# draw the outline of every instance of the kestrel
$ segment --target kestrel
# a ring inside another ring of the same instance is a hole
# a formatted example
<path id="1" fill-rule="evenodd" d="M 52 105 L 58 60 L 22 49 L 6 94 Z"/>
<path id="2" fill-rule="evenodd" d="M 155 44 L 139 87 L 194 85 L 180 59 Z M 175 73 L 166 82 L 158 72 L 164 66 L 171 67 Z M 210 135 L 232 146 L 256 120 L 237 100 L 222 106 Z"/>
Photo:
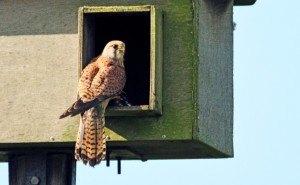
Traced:
<path id="1" fill-rule="evenodd" d="M 84 164 L 89 163 L 90 167 L 100 163 L 106 157 L 106 139 L 104 134 L 105 120 L 105 111 L 109 101 L 119 96 L 125 86 L 126 78 L 124 64 L 125 44 L 121 41 L 116 40 L 114 41 L 110 41 L 105 47 L 101 55 L 92 60 L 83 70 L 78 85 L 78 100 L 59 117 L 62 118 L 69 116 L 74 116 L 81 113 L 81 118 L 75 148 L 75 160 L 82 160 Z"/>

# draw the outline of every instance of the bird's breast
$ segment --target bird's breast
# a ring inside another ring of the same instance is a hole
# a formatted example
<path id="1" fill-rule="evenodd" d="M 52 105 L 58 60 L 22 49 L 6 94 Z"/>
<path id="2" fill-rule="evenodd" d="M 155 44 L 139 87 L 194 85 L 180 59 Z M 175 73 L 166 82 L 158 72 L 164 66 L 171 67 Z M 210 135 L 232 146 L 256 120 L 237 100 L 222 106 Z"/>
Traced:
<path id="1" fill-rule="evenodd" d="M 99 76 L 99 78 L 94 81 L 91 87 L 91 89 L 95 89 L 99 95 L 112 96 L 116 95 L 122 91 L 125 85 L 126 79 L 125 69 L 117 66 L 107 66 L 104 68 L 100 69 L 96 77 Z"/>

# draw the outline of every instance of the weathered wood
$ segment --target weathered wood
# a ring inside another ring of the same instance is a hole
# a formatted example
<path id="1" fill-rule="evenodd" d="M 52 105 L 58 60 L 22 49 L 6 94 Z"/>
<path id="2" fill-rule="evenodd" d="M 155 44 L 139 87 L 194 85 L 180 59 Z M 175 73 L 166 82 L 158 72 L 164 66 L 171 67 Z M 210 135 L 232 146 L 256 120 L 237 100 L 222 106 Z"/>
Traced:
<path id="1" fill-rule="evenodd" d="M 154 6 L 147 5 L 143 6 L 86 6 L 79 8 L 79 16 L 78 20 L 79 34 L 79 61 L 78 76 L 80 76 L 82 70 L 91 60 L 99 55 L 103 48 L 101 47 L 110 39 L 118 39 L 124 41 L 128 46 L 128 52 L 126 52 L 125 63 L 127 76 L 126 85 L 124 89 L 134 106 L 127 107 L 108 109 L 107 116 L 138 116 L 145 115 L 149 116 L 162 114 L 162 37 L 162 13 Z M 141 25 L 136 27 L 137 21 Z M 121 31 L 114 31 L 116 30 L 123 30 Z"/>
<path id="2" fill-rule="evenodd" d="M 23 1 L 13 3 L 6 1 L 0 1 L 1 20 L 0 41 L 1 69 L 0 78 L 11 80 L 0 82 L 1 93 L 5 94 L 5 99 L 0 99 L 3 105 L 0 109 L 0 114 L 6 116 L 0 119 L 0 125 L 3 131 L 0 136 L 0 147 L 8 143 L 42 143 L 46 146 L 51 143 L 70 142 L 75 141 L 79 121 L 78 117 L 63 119 L 58 119 L 59 115 L 76 100 L 76 93 L 78 78 L 78 55 L 78 8 L 84 6 L 114 6 L 143 5 L 148 4 L 153 5 L 163 13 L 163 19 L 154 21 L 160 25 L 154 28 L 157 34 L 161 29 L 163 37 L 157 37 L 155 41 L 158 51 L 165 51 L 153 57 L 164 60 L 162 66 L 155 71 L 157 79 L 154 79 L 155 83 L 164 83 L 163 89 L 153 92 L 159 99 L 151 99 L 162 103 L 158 105 L 158 113 L 163 106 L 163 116 L 151 116 L 116 117 L 107 119 L 107 126 L 116 133 L 110 136 L 112 141 L 131 139 L 138 140 L 162 140 L 163 135 L 167 136 L 166 139 L 191 139 L 195 115 L 193 93 L 193 62 L 197 53 L 191 53 L 195 46 L 192 42 L 195 40 L 193 32 L 197 25 L 194 21 L 192 1 L 188 0 L 177 1 L 135 0 L 121 1 L 117 0 L 103 1 L 76 1 L 69 3 L 57 0 L 40 2 L 30 1 L 25 4 Z M 127 75 L 133 76 L 141 70 L 137 68 Z M 126 55 L 134 52 L 128 44 Z M 137 116 L 143 111 L 143 107 L 137 109 Z M 146 71 L 144 75 L 150 75 L 150 71 Z M 136 28 L 141 25 L 134 22 Z M 180 128 L 177 132 L 171 129 Z M 140 63 L 148 62 L 141 59 Z M 151 39 L 150 34 L 146 37 Z M 140 45 L 132 44 L 136 47 Z M 127 62 L 131 62 L 125 57 Z"/>
<path id="3" fill-rule="evenodd" d="M 52 154 L 48 156 L 47 167 L 47 185 L 75 185 L 76 179 L 76 162 L 74 158 L 73 154 Z"/>
<path id="4" fill-rule="evenodd" d="M 128 71 L 128 84 L 133 84 L 143 77 L 142 84 L 150 90 L 140 93 L 141 88 L 130 87 L 132 93 L 127 93 L 132 97 L 131 102 L 136 100 L 141 93 L 146 103 L 137 103 L 129 108 L 108 108 L 108 115 L 114 115 L 106 119 L 106 132 L 109 137 L 108 147 L 118 148 L 122 147 L 129 148 L 133 153 L 137 153 L 144 159 L 229 157 L 233 155 L 232 131 L 233 113 L 233 83 L 232 79 L 233 65 L 233 40 L 232 19 L 234 2 L 251 2 L 255 0 L 182 0 L 178 1 L 164 0 L 104 0 L 86 1 L 74 0 L 71 4 L 60 0 L 44 1 L 16 1 L 0 1 L 1 24 L 0 35 L 1 79 L 9 79 L 0 82 L 1 96 L 0 115 L 0 126 L 2 131 L 0 137 L 0 161 L 6 161 L 8 156 L 21 153 L 26 147 L 41 148 L 58 147 L 62 145 L 73 148 L 79 122 L 79 117 L 67 118 L 62 120 L 58 119 L 59 115 L 75 101 L 78 78 L 78 71 L 93 57 L 101 52 L 104 46 L 100 42 L 119 38 L 111 38 L 113 32 L 125 38 L 126 47 L 125 66 Z M 88 25 L 85 30 L 78 30 L 84 21 L 80 11 L 78 20 L 78 9 L 84 7 L 96 7 L 87 10 Z M 102 22 L 106 23 L 106 28 L 118 25 L 103 35 Z M 104 16 L 99 13 L 94 19 L 90 16 L 94 10 L 106 12 Z M 145 110 L 154 110 L 162 115 L 152 114 L 142 115 Z M 140 157 L 121 153 L 124 159 L 135 159 Z M 82 38 L 83 32 L 92 34 L 91 38 Z M 140 5 L 136 12 L 128 14 L 120 11 L 134 11 Z M 117 24 L 109 24 L 114 20 L 123 19 Z M 78 64 L 79 58 L 86 60 L 83 64 Z M 82 52 L 82 48 L 88 44 L 92 45 Z M 15 181 L 25 181 L 21 175 Z M 142 54 L 138 50 L 141 46 L 145 47 Z M 152 61 L 164 61 L 157 65 Z M 20 158 L 20 167 L 25 168 Z M 25 155 L 25 161 L 30 159 Z"/>
<path id="5" fill-rule="evenodd" d="M 67 154 L 50 154 L 42 153 L 40 154 L 28 154 L 11 156 L 9 160 L 9 185 L 31 185 L 35 184 L 44 185 L 75 185 L 75 175 L 76 163 L 74 159 L 73 155 Z"/>
<path id="6" fill-rule="evenodd" d="M 39 180 L 39 184 L 42 185 L 46 185 L 46 154 L 41 154 L 43 155 L 30 155 L 12 156 L 9 161 L 9 184 L 12 185 L 32 185 L 31 180 L 33 178 L 38 178 Z"/>
<path id="7" fill-rule="evenodd" d="M 224 4 L 217 5 L 208 0 L 201 0 L 197 5 L 199 8 L 197 13 L 199 28 L 198 33 L 198 61 L 197 65 L 198 69 L 197 76 L 197 93 L 198 98 L 197 105 L 197 123 L 194 128 L 194 137 L 212 146 L 215 146 L 226 154 L 233 155 L 233 149 L 232 145 L 233 141 L 233 20 L 233 8 L 231 0 L 224 0 Z M 206 17 L 204 19 L 200 17 Z"/>

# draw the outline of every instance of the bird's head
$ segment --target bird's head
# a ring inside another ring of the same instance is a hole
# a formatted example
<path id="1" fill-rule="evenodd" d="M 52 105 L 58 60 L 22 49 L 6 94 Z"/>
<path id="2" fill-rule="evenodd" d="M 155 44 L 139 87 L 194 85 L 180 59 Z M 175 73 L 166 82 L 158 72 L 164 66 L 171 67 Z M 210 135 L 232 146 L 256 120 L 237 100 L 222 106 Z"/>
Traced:
<path id="1" fill-rule="evenodd" d="M 113 41 L 108 42 L 105 47 L 102 53 L 102 56 L 107 57 L 112 60 L 116 62 L 117 62 L 118 65 L 125 66 L 123 65 L 125 50 L 125 43 L 121 41 L 117 40 L 113 40 Z"/>

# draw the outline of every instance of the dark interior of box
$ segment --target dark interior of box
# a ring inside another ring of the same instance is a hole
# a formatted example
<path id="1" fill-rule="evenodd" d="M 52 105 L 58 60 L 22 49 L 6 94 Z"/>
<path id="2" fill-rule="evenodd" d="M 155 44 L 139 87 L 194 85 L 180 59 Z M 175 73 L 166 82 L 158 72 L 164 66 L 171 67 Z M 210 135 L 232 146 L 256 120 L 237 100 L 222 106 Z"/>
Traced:
<path id="1" fill-rule="evenodd" d="M 93 13 L 85 14 L 85 21 L 84 26 L 89 26 L 88 31 L 85 31 L 84 35 L 85 39 L 90 40 L 90 45 L 84 47 L 87 49 L 91 49 L 94 56 L 90 56 L 90 58 L 100 55 L 106 43 L 112 40 L 120 40 L 126 43 L 125 63 L 124 61 L 126 71 L 127 79 L 126 85 L 123 91 L 127 93 L 127 97 L 131 104 L 135 106 L 140 105 L 149 105 L 150 72 L 150 12 L 122 12 L 118 13 L 112 12 L 114 13 Z"/>

